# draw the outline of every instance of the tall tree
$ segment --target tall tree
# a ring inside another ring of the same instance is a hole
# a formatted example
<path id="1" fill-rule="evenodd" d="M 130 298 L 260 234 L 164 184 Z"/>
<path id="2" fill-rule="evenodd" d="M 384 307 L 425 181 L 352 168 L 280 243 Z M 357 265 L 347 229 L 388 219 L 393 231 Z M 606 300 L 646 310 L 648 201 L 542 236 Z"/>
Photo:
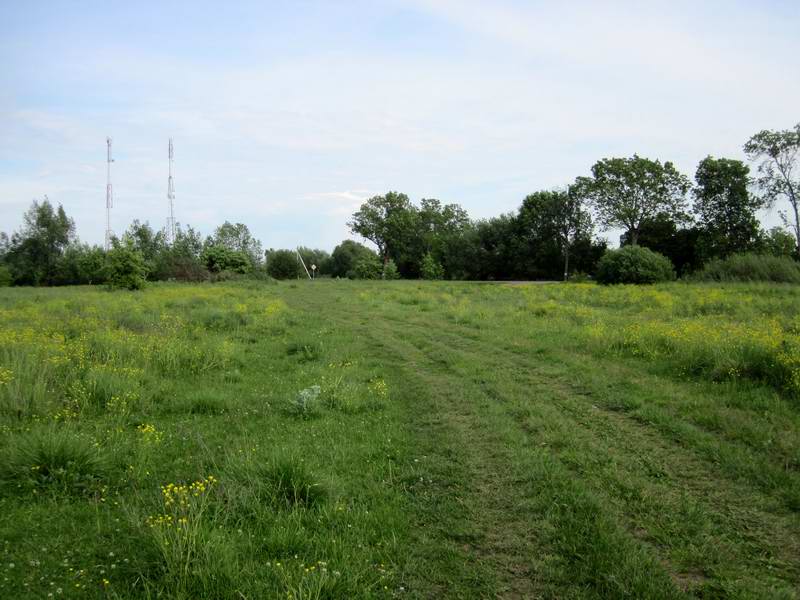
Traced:
<path id="1" fill-rule="evenodd" d="M 126 233 L 130 240 L 134 250 L 139 252 L 145 261 L 148 276 L 154 278 L 159 275 L 157 268 L 167 248 L 166 243 L 165 236 L 163 231 L 156 231 L 146 222 L 142 223 L 136 218 L 129 227 Z"/>
<path id="2" fill-rule="evenodd" d="M 528 250 L 526 259 L 535 265 L 524 276 L 539 278 L 551 278 L 558 272 L 557 262 L 563 264 L 563 274 L 565 281 L 569 274 L 571 248 L 580 237 L 591 238 L 592 224 L 590 216 L 583 206 L 583 198 L 574 187 L 566 190 L 539 191 L 526 197 L 523 201 L 517 218 L 521 228 L 521 234 L 526 241 Z"/>
<path id="3" fill-rule="evenodd" d="M 620 227 L 626 229 L 632 244 L 637 245 L 641 224 L 661 213 L 673 217 L 683 212 L 685 205 L 685 197 L 690 185 L 689 180 L 677 170 L 671 162 L 655 161 L 635 155 L 629 158 L 608 158 L 598 161 L 592 168 L 592 177 L 578 177 L 573 192 L 586 198 L 594 208 L 601 224 L 604 228 Z"/>
<path id="4" fill-rule="evenodd" d="M 800 123 L 792 129 L 780 131 L 764 130 L 752 136 L 744 146 L 744 151 L 750 160 L 758 163 L 758 184 L 765 204 L 771 206 L 779 199 L 784 198 L 788 201 L 792 212 L 790 217 L 785 211 L 780 212 L 784 223 L 792 228 L 795 235 L 797 253 L 800 255 L 800 167 L 797 163 L 800 159 Z"/>
<path id="5" fill-rule="evenodd" d="M 755 249 L 759 242 L 761 227 L 755 213 L 763 205 L 763 201 L 749 192 L 751 181 L 748 166 L 738 160 L 722 158 L 718 159 L 708 156 L 699 163 L 695 176 L 696 184 L 694 191 L 694 211 L 698 217 L 701 233 L 701 246 L 705 258 L 725 257 L 738 252 L 743 252 Z"/>
<path id="6" fill-rule="evenodd" d="M 349 224 L 351 231 L 371 241 L 377 246 L 379 254 L 385 267 L 391 257 L 399 265 L 405 263 L 403 259 L 413 242 L 417 220 L 417 211 L 410 201 L 407 195 L 391 191 L 382 196 L 375 196 L 367 200 L 353 216 Z"/>
<path id="7" fill-rule="evenodd" d="M 244 253 L 250 260 L 252 266 L 256 268 L 262 261 L 263 253 L 260 241 L 254 238 L 246 225 L 241 223 L 233 224 L 227 221 L 217 228 L 212 239 L 215 244 L 220 245 L 232 251 Z"/>
<path id="8" fill-rule="evenodd" d="M 56 210 L 46 197 L 42 202 L 34 200 L 30 208 L 23 216 L 23 228 L 12 236 L 6 256 L 7 261 L 17 282 L 36 285 L 53 283 L 56 277 L 58 260 L 69 243 L 74 240 L 74 232 L 75 228 L 73 220 L 67 216 L 61 204 Z"/>

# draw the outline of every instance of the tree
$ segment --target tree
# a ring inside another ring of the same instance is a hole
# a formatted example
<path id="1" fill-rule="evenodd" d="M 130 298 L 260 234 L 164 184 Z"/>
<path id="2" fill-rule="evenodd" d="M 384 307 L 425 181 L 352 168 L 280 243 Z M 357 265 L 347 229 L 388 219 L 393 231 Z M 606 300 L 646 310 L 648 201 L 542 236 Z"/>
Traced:
<path id="1" fill-rule="evenodd" d="M 375 257 L 374 251 L 360 243 L 350 240 L 343 240 L 333 251 L 331 258 L 330 274 L 334 277 L 340 277 L 355 278 L 354 268 L 359 259 L 367 255 Z"/>
<path id="2" fill-rule="evenodd" d="M 655 161 L 635 155 L 630 158 L 609 158 L 598 161 L 592 168 L 592 177 L 579 177 L 573 192 L 586 198 L 594 208 L 602 226 L 606 228 L 619 227 L 626 229 L 632 244 L 638 244 L 639 231 L 642 223 L 660 214 L 676 217 L 683 212 L 686 194 L 690 186 L 688 179 L 676 170 L 671 162 Z"/>
<path id="3" fill-rule="evenodd" d="M 184 230 L 180 225 L 176 225 L 176 234 L 172 244 L 165 249 L 157 267 L 157 278 L 162 279 L 175 279 L 189 281 L 199 281 L 204 279 L 209 275 L 206 266 L 201 259 L 203 248 L 203 242 L 200 233 L 189 226 Z"/>
<path id="4" fill-rule="evenodd" d="M 155 278 L 160 275 L 158 267 L 167 248 L 164 231 L 154 231 L 151 227 L 148 222 L 141 223 L 138 219 L 135 219 L 128 228 L 126 234 L 132 242 L 134 249 L 141 253 L 145 261 L 149 277 Z"/>
<path id="5" fill-rule="evenodd" d="M 313 249 L 301 246 L 297 250 L 305 263 L 306 266 L 311 272 L 313 264 L 317 267 L 316 272 L 316 276 L 323 275 L 327 275 L 331 274 L 331 256 L 327 251 L 319 249 Z"/>
<path id="6" fill-rule="evenodd" d="M 781 256 L 790 257 L 797 254 L 796 241 L 793 235 L 789 233 L 785 230 L 779 227 L 773 227 L 764 236 L 761 241 L 761 246 L 766 253 L 776 256 Z"/>
<path id="7" fill-rule="evenodd" d="M 679 275 L 683 275 L 702 267 L 702 259 L 699 247 L 699 241 L 702 232 L 697 226 L 691 226 L 686 222 L 679 222 L 667 215 L 661 214 L 643 222 L 640 227 L 639 238 L 639 245 L 666 256 L 673 264 Z M 629 237 L 626 233 L 621 236 L 620 241 L 621 246 L 631 245 Z"/>
<path id="8" fill-rule="evenodd" d="M 424 257 L 423 257 L 420 270 L 420 274 L 423 279 L 430 280 L 440 280 L 444 278 L 444 270 L 442 266 L 433 256 L 429 251 Z"/>
<path id="9" fill-rule="evenodd" d="M 461 235 L 470 224 L 467 212 L 457 204 L 442 205 L 438 199 L 422 199 L 417 214 L 417 237 L 415 263 L 420 265 L 416 270 L 421 269 L 421 263 L 424 255 L 430 253 L 438 263 L 442 263 L 444 249 L 450 238 Z"/>
<path id="10" fill-rule="evenodd" d="M 797 252 L 800 256 L 800 168 L 797 163 L 800 158 L 800 122 L 793 129 L 780 131 L 763 130 L 750 138 L 743 148 L 750 161 L 758 162 L 758 183 L 764 204 L 772 207 L 778 199 L 784 198 L 788 201 L 792 212 L 792 219 L 784 212 L 780 212 L 785 224 L 793 229 Z"/>
<path id="11" fill-rule="evenodd" d="M 390 258 L 394 259 L 402 271 L 403 259 L 413 241 L 417 222 L 417 211 L 405 194 L 394 192 L 389 192 L 382 196 L 375 196 L 366 201 L 353 216 L 349 224 L 351 231 L 371 241 L 377 246 L 379 255 L 385 265 Z"/>
<path id="12" fill-rule="evenodd" d="M 106 272 L 106 277 L 109 287 L 113 289 L 120 289 L 137 290 L 142 289 L 146 285 L 147 269 L 145 258 L 137 248 L 132 238 L 126 235 L 122 240 L 114 239 L 112 249 L 107 253 Z"/>
<path id="13" fill-rule="evenodd" d="M 267 252 L 266 264 L 267 272 L 271 277 L 281 280 L 288 279 L 295 279 L 299 277 L 304 273 L 298 259 L 295 251 L 286 249 L 272 250 Z"/>
<path id="14" fill-rule="evenodd" d="M 202 262 L 210 272 L 215 273 L 226 271 L 235 273 L 244 274 L 251 270 L 251 264 L 248 256 L 244 252 L 233 250 L 223 245 L 213 244 L 205 247 L 202 252 L 200 257 Z"/>
<path id="15" fill-rule="evenodd" d="M 705 258 L 727 257 L 731 254 L 753 250 L 758 244 L 761 230 L 759 221 L 755 213 L 764 203 L 761 199 L 751 194 L 748 189 L 751 182 L 747 165 L 738 160 L 722 158 L 718 159 L 708 156 L 699 163 L 695 177 L 697 185 L 694 190 L 694 210 L 698 217 L 702 234 L 701 243 Z"/>
<path id="16" fill-rule="evenodd" d="M 261 263 L 263 254 L 262 251 L 261 243 L 252 236 L 247 226 L 241 223 L 232 224 L 227 221 L 217 228 L 212 238 L 214 244 L 222 246 L 235 252 L 239 252 L 247 256 L 253 268 Z"/>
<path id="17" fill-rule="evenodd" d="M 74 240 L 74 222 L 66 214 L 61 204 L 56 210 L 46 197 L 42 202 L 34 200 L 29 210 L 24 214 L 22 230 L 13 234 L 5 258 L 16 283 L 37 285 L 50 284 L 55 280 L 59 258 L 69 243 Z"/>
<path id="18" fill-rule="evenodd" d="M 379 279 L 385 276 L 388 265 L 393 264 L 390 258 L 383 264 L 375 254 L 365 255 L 359 257 L 354 266 L 353 270 L 353 274 L 356 279 Z M 394 270 L 396 271 L 396 266 Z"/>
<path id="19" fill-rule="evenodd" d="M 67 246 L 57 263 L 56 273 L 53 283 L 57 285 L 76 285 L 101 283 L 105 281 L 106 273 L 106 253 L 102 248 L 76 242 Z"/>

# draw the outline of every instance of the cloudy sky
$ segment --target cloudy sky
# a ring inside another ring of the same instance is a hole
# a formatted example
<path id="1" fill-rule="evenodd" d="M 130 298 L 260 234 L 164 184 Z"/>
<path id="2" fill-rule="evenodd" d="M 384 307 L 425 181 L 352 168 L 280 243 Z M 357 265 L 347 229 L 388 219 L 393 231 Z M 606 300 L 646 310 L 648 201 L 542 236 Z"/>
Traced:
<path id="1" fill-rule="evenodd" d="M 513 210 L 528 192 L 567 184 L 601 157 L 638 154 L 673 161 L 689 176 L 706 154 L 742 158 L 741 146 L 756 130 L 791 127 L 800 119 L 800 5 L 797 1 L 576 2 L 408 0 L 253 2 L 108 2 L 0 0 L 0 230 L 16 230 L 30 201 L 46 194 L 74 217 L 81 240 L 101 244 L 104 235 L 106 135 L 115 141 L 113 229 L 120 234 L 135 217 L 162 228 L 166 217 L 167 139 L 175 138 L 176 218 L 209 234 L 222 221 L 245 222 L 266 247 L 316 246 L 330 249 L 348 234 L 346 220 L 363 199 L 394 188 L 417 200 L 426 196 L 461 204 L 476 218 Z"/>

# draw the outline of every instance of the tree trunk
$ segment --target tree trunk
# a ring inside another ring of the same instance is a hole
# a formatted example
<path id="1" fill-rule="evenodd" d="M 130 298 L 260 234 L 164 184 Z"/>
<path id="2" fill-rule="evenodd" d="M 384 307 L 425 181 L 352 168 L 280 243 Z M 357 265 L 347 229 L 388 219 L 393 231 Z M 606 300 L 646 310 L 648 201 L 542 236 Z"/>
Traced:
<path id="1" fill-rule="evenodd" d="M 569 246 L 567 245 L 565 249 L 565 253 L 564 276 L 564 282 L 568 281 L 569 267 Z"/>

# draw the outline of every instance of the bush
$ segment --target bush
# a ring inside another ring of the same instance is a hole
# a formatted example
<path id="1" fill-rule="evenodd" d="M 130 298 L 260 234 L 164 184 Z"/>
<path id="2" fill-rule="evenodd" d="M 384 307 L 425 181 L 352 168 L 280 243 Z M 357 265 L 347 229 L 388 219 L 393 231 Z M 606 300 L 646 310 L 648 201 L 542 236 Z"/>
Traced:
<path id="1" fill-rule="evenodd" d="M 441 264 L 428 252 L 423 257 L 420 268 L 420 274 L 423 279 L 430 280 L 440 280 L 444 278 L 444 270 Z"/>
<path id="2" fill-rule="evenodd" d="M 232 250 L 222 245 L 210 245 L 203 250 L 200 259 L 207 269 L 213 273 L 228 271 L 240 274 L 244 274 L 250 271 L 251 267 L 250 261 L 248 257 L 244 252 Z"/>
<path id="3" fill-rule="evenodd" d="M 358 279 L 378 279 L 381 277 L 382 269 L 381 263 L 377 255 L 364 255 L 360 257 L 354 265 L 353 276 Z"/>
<path id="4" fill-rule="evenodd" d="M 365 256 L 376 256 L 374 252 L 365 246 L 352 240 L 345 240 L 335 248 L 331 256 L 329 274 L 334 277 L 340 277 L 355 278 L 355 266 L 359 259 Z"/>
<path id="5" fill-rule="evenodd" d="M 617 284 L 621 283 L 646 284 L 675 280 L 674 268 L 670 260 L 664 256 L 641 246 L 631 245 L 615 250 L 608 250 L 598 263 L 597 281 L 604 284 Z"/>
<path id="6" fill-rule="evenodd" d="M 295 279 L 301 276 L 303 271 L 301 265 L 295 252 L 291 250 L 273 250 L 268 253 L 267 258 L 267 271 L 270 276 L 278 280 Z"/>
<path id="7" fill-rule="evenodd" d="M 386 280 L 396 280 L 400 278 L 400 274 L 397 267 L 396 263 L 390 258 L 386 263 L 383 270 L 383 278 Z"/>
<path id="8" fill-rule="evenodd" d="M 10 286 L 13 280 L 11 272 L 5 265 L 0 265 L 0 287 L 6 287 Z"/>
<path id="9" fill-rule="evenodd" d="M 722 260 L 716 260 L 709 262 L 702 271 L 696 274 L 695 279 L 701 281 L 761 281 L 781 283 L 800 283 L 800 264 L 791 258 L 771 255 L 751 254 L 736 254 Z"/>
<path id="10" fill-rule="evenodd" d="M 130 240 L 115 242 L 114 247 L 107 253 L 106 262 L 106 277 L 109 287 L 133 290 L 138 290 L 144 288 L 147 274 L 145 259 L 140 252 L 134 249 Z"/>

